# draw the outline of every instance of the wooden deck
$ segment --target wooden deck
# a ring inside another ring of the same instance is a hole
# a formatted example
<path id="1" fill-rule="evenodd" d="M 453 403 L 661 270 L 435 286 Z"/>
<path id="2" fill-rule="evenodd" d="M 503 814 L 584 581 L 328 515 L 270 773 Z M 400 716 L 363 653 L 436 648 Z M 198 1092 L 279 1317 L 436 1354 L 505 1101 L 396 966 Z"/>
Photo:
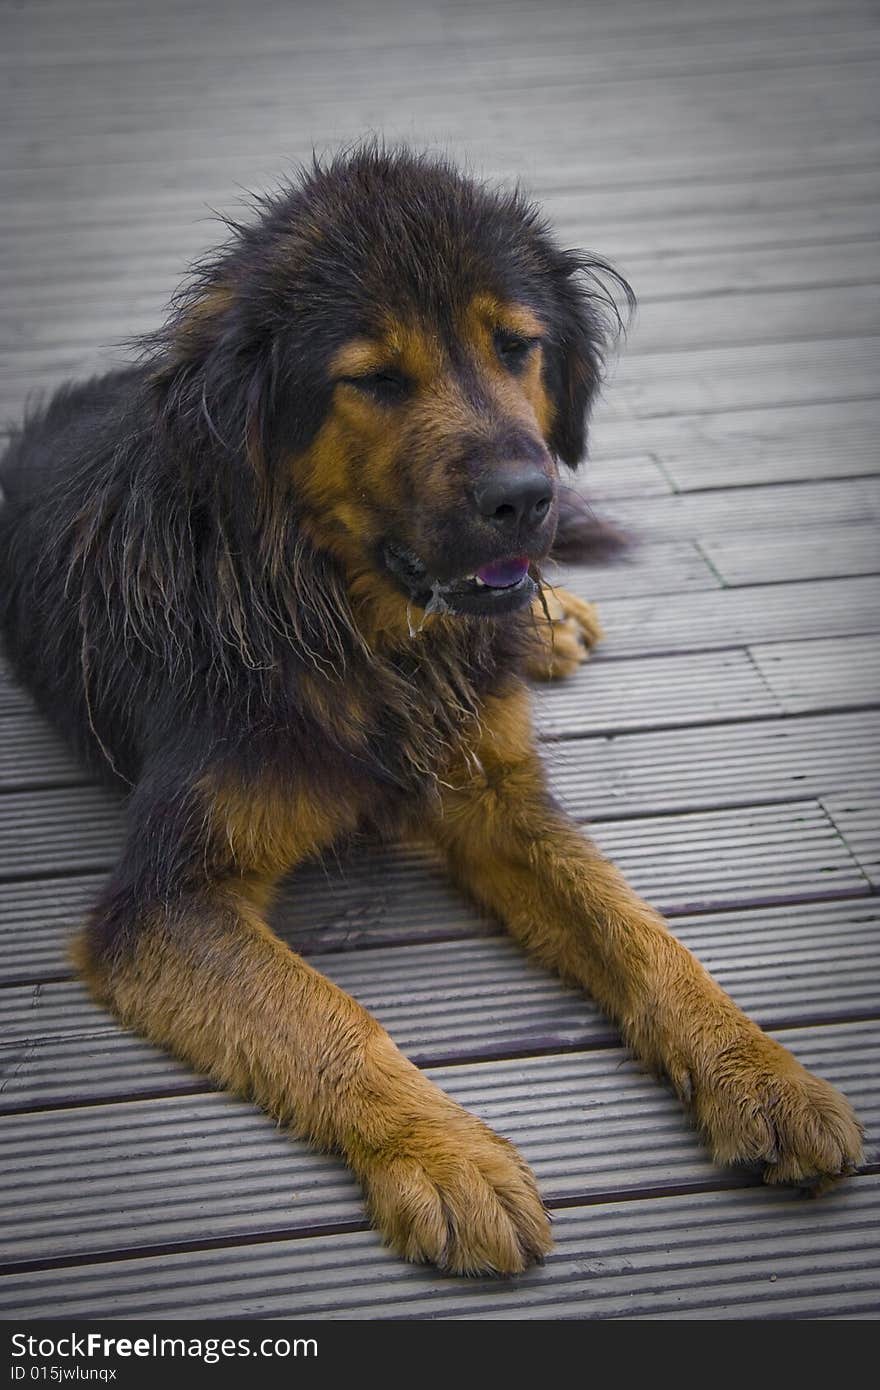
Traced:
<path id="1" fill-rule="evenodd" d="M 122 805 L 90 784 L 26 701 L 0 674 L 1 1315 L 545 1318 L 874 1317 L 880 1309 L 880 956 L 877 889 L 880 874 L 878 488 L 880 23 L 868 0 L 479 0 L 249 0 L 31 0 L 4 10 L 0 344 L 0 414 L 18 417 L 30 393 L 121 360 L 120 342 L 155 325 L 189 258 L 219 237 L 207 207 L 235 212 L 238 190 L 266 187 L 294 161 L 372 129 L 451 151 L 481 172 L 521 180 L 544 201 L 564 240 L 605 253 L 633 280 L 642 308 L 595 424 L 594 459 L 582 483 L 601 509 L 641 537 L 625 562 L 572 575 L 573 587 L 600 600 L 609 640 L 574 681 L 535 695 L 556 791 L 742 1005 L 852 1099 L 868 1127 L 869 1167 L 818 1203 L 711 1165 L 676 1101 L 641 1071 L 595 1008 L 532 965 L 449 889 L 429 854 L 376 851 L 299 875 L 276 914 L 281 933 L 376 1012 L 405 1050 L 453 1094 L 522 1146 L 554 1211 L 557 1248 L 545 1267 L 515 1282 L 453 1280 L 400 1263 L 365 1226 L 358 1189 L 341 1165 L 280 1134 L 265 1117 L 118 1028 L 71 977 L 64 945 L 120 845 Z"/>

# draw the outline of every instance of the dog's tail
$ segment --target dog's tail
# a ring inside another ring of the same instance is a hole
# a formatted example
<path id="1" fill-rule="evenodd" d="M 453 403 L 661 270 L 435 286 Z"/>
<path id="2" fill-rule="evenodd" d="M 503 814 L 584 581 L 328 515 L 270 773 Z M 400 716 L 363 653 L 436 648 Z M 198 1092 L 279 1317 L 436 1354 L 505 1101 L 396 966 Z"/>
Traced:
<path id="1" fill-rule="evenodd" d="M 615 558 L 632 545 L 632 537 L 618 525 L 597 515 L 585 498 L 571 487 L 561 487 L 560 492 L 557 530 L 551 553 L 552 558 L 569 563 L 586 565 L 603 563 Z"/>

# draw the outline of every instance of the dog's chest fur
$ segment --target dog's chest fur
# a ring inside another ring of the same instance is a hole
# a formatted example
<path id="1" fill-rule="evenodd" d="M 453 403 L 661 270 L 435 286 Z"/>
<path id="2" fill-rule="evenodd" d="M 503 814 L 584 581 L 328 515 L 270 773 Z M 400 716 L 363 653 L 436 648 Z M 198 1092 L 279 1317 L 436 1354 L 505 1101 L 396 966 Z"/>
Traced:
<path id="1" fill-rule="evenodd" d="M 404 642 L 370 655 L 360 654 L 339 679 L 306 676 L 299 681 L 300 714 L 313 732 L 320 757 L 344 766 L 351 781 L 370 784 L 389 804 L 404 799 L 432 797 L 451 770 L 469 762 L 481 732 L 485 700 L 507 689 L 516 678 L 518 622 L 441 621 Z"/>

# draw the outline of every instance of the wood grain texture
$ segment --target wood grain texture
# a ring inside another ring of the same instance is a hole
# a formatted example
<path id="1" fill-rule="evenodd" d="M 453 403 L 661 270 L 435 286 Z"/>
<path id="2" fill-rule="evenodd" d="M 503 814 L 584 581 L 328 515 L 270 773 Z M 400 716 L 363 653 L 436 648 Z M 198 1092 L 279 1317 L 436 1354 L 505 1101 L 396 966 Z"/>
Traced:
<path id="1" fill-rule="evenodd" d="M 401 1265 L 366 1231 L 152 1256 L 0 1276 L 0 1307 L 5 1317 L 37 1318 L 49 1306 L 65 1317 L 91 1317 L 97 1300 L 110 1317 L 178 1318 L 184 1302 L 190 1317 L 324 1318 L 565 1319 L 605 1318 L 756 1319 L 832 1317 L 845 1296 L 848 1318 L 876 1317 L 880 1237 L 873 1216 L 880 1193 L 880 1176 L 860 1178 L 845 1202 L 835 1197 L 823 1204 L 799 1202 L 785 1191 L 747 1189 L 705 1192 L 561 1208 L 553 1214 L 556 1246 L 544 1267 L 501 1291 L 496 1281 L 465 1282 L 438 1277 L 427 1269 Z M 804 1269 L 804 1249 L 815 1253 L 815 1263 Z"/>

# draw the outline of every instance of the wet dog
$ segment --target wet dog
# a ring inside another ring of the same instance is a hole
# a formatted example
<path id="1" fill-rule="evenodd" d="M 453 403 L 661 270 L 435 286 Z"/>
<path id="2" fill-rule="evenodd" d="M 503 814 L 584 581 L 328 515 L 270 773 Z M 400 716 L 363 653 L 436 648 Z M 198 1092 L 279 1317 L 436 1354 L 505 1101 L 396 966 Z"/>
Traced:
<path id="1" fill-rule="evenodd" d="M 519 1272 L 550 1248 L 548 1219 L 531 1171 L 511 1145 L 449 1099 L 403 1056 L 373 1017 L 275 937 L 264 917 L 275 883 L 298 864 L 364 829 L 432 838 L 457 881 L 542 961 L 597 997 L 641 1059 L 671 1079 L 719 1160 L 764 1163 L 768 1180 L 820 1185 L 860 1161 L 860 1129 L 846 1101 L 749 1021 L 552 800 L 536 749 L 523 670 L 563 673 L 598 632 L 590 606 L 559 592 L 549 626 L 541 602 L 541 562 L 580 524 L 559 475 L 579 462 L 612 317 L 608 266 L 558 247 L 537 212 L 520 196 L 479 185 L 440 161 L 370 146 L 305 172 L 200 268 L 138 366 L 61 392 L 16 437 L 2 466 L 0 605 L 7 648 L 19 677 L 86 758 L 131 785 L 127 847 L 74 949 L 83 978 L 120 1019 L 347 1161 L 362 1183 L 374 1224 L 402 1255 L 458 1272 Z"/>

